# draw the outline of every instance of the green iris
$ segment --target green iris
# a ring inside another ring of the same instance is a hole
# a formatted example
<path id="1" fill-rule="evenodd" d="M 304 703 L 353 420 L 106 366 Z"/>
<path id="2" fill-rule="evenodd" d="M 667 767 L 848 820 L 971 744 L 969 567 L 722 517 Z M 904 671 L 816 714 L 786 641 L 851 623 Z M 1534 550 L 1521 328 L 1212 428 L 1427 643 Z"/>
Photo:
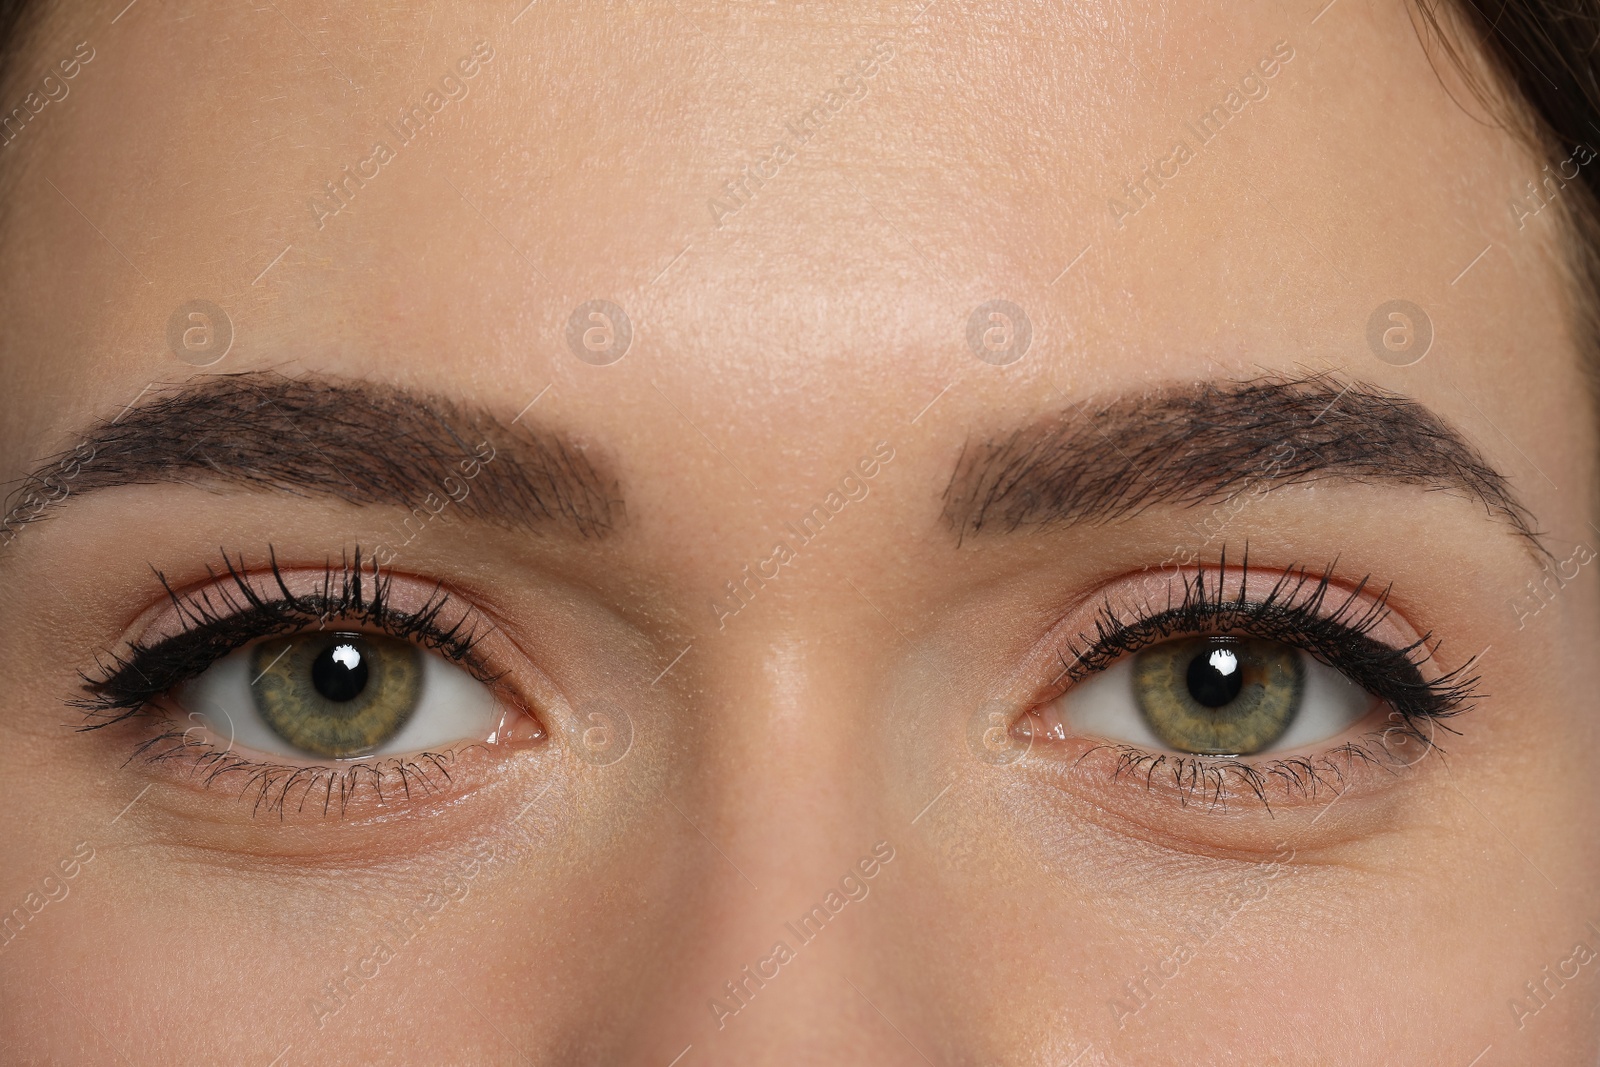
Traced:
<path id="1" fill-rule="evenodd" d="M 1212 636 L 1166 642 L 1138 652 L 1133 664 L 1134 694 L 1145 719 L 1160 740 L 1177 750 L 1189 753 L 1243 755 L 1260 751 L 1281 738 L 1299 710 L 1305 686 L 1305 667 L 1297 650 L 1276 642 L 1230 636 Z"/>
<path id="2" fill-rule="evenodd" d="M 421 695 L 422 653 L 410 643 L 382 636 L 358 633 L 313 633 L 259 643 L 251 652 L 252 694 L 256 709 L 268 726 L 289 744 L 320 757 L 343 758 L 371 752 L 396 735 L 414 713 Z"/>

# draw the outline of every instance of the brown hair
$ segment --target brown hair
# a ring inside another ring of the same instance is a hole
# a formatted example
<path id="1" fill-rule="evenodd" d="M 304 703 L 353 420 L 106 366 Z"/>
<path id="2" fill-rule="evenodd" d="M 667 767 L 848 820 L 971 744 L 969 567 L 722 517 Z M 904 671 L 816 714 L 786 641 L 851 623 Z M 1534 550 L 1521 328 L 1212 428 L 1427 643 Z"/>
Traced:
<path id="1" fill-rule="evenodd" d="M 34 8 L 34 0 L 0 0 L 0 86 L 7 84 L 26 36 L 23 16 Z"/>

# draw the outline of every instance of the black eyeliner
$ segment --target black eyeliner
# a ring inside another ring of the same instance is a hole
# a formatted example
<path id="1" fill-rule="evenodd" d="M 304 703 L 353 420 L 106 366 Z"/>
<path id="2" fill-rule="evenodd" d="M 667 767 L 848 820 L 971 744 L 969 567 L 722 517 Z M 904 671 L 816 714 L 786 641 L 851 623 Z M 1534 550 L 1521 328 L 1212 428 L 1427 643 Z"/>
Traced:
<path id="1" fill-rule="evenodd" d="M 269 545 L 270 576 L 277 595 L 265 596 L 253 586 L 242 554 L 234 561 L 222 550 L 223 572 L 206 567 L 213 584 L 196 593 L 178 595 L 162 572 L 155 573 L 183 621 L 183 631 L 152 643 L 134 642 L 125 651 L 103 655 L 96 675 L 82 674 L 84 695 L 68 702 L 86 713 L 84 731 L 101 728 L 131 718 L 173 687 L 198 676 L 224 656 L 258 639 L 318 628 L 334 621 L 351 626 L 368 626 L 397 638 L 413 641 L 461 665 L 481 681 L 492 684 L 498 679 L 476 651 L 483 634 L 468 612 L 447 626 L 440 615 L 452 600 L 440 582 L 420 609 L 403 612 L 390 604 L 390 576 L 375 559 L 364 559 L 359 547 L 336 563 L 326 563 L 320 588 L 301 595 L 291 590 Z"/>
<path id="2" fill-rule="evenodd" d="M 1137 651 L 1170 638 L 1220 632 L 1237 632 L 1295 647 L 1337 671 L 1391 707 L 1408 725 L 1447 719 L 1466 711 L 1480 695 L 1472 661 L 1429 681 L 1420 669 L 1437 648 L 1427 633 L 1407 646 L 1396 648 L 1368 636 L 1389 616 L 1388 589 L 1362 606 L 1362 595 L 1371 580 L 1365 577 L 1339 604 L 1329 607 L 1333 563 L 1315 577 L 1305 567 L 1290 567 L 1275 579 L 1265 595 L 1253 600 L 1249 596 L 1249 566 L 1246 554 L 1237 593 L 1230 596 L 1223 591 L 1226 556 L 1225 550 L 1211 576 L 1203 565 L 1192 577 L 1183 577 L 1183 598 L 1156 612 L 1142 609 L 1132 618 L 1121 617 L 1108 598 L 1094 620 L 1094 634 L 1081 634 L 1061 655 L 1064 679 L 1077 682 Z"/>

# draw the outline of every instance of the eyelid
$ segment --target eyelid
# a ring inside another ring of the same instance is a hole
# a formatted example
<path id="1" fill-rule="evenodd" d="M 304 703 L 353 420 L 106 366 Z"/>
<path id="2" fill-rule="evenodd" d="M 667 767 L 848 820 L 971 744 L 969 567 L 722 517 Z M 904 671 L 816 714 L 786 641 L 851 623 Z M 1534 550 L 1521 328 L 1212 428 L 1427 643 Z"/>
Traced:
<path id="1" fill-rule="evenodd" d="M 1260 603 L 1277 589 L 1281 604 L 1290 607 L 1320 596 L 1322 603 L 1321 618 L 1362 619 L 1361 632 L 1378 644 L 1398 650 L 1416 647 L 1423 654 L 1415 659 L 1430 661 L 1425 635 L 1416 631 L 1394 606 L 1386 591 L 1373 593 L 1365 580 L 1350 586 L 1331 577 L 1331 567 L 1320 574 L 1301 568 L 1276 569 L 1250 566 L 1249 561 L 1230 567 L 1224 555 L 1216 566 L 1193 565 L 1137 572 L 1111 581 L 1070 608 L 1034 653 L 1055 657 L 1054 696 L 1070 687 L 1074 672 L 1102 637 L 1108 636 L 1105 620 L 1140 620 L 1154 618 L 1183 604 L 1188 590 L 1201 581 L 1209 599 L 1222 605 Z M 1155 639 L 1184 635 L 1187 631 L 1176 629 Z"/>
<path id="2" fill-rule="evenodd" d="M 84 729 L 98 729 L 138 713 L 145 704 L 195 676 L 224 655 L 262 637 L 339 625 L 353 629 L 369 629 L 413 642 L 460 665 L 490 687 L 504 691 L 502 675 L 479 645 L 492 640 L 497 649 L 510 646 L 498 638 L 498 626 L 469 599 L 445 590 L 444 583 L 389 572 L 363 559 L 359 549 L 336 564 L 330 561 L 320 568 L 281 566 L 269 546 L 267 570 L 248 568 L 242 553 L 236 561 L 224 554 L 222 571 L 206 567 L 207 579 L 177 588 L 158 572 L 167 599 L 138 616 L 132 631 L 100 665 L 96 677 L 85 676 L 85 696 L 69 702 L 88 713 Z M 162 655 L 185 660 L 153 677 L 138 662 Z"/>
<path id="3" fill-rule="evenodd" d="M 446 594 L 458 608 L 471 612 L 471 605 L 440 582 L 376 567 L 358 548 L 338 565 L 331 562 L 309 566 L 279 565 L 274 554 L 269 556 L 267 569 L 245 567 L 244 557 L 228 562 L 223 571 L 207 566 L 207 577 L 176 587 L 157 573 L 167 597 L 144 610 L 129 626 L 125 643 L 149 646 L 192 630 L 196 612 L 209 605 L 222 617 L 235 608 L 249 608 L 239 582 L 245 583 L 262 604 L 281 603 L 286 593 L 308 599 L 326 591 L 339 592 L 338 582 L 360 580 L 364 598 L 370 601 L 373 581 L 382 582 L 384 603 L 397 614 L 415 615 Z"/>

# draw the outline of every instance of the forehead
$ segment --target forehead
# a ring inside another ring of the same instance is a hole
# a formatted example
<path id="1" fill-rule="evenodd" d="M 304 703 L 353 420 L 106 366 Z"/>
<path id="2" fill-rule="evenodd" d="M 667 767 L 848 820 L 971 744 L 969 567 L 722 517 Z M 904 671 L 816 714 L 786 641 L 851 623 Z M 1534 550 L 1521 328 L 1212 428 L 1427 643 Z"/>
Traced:
<path id="1" fill-rule="evenodd" d="M 592 373 L 577 351 L 595 307 L 622 309 L 632 357 L 614 368 L 675 396 L 705 392 L 719 422 L 749 415 L 777 428 L 815 426 L 822 415 L 878 422 L 965 376 L 992 403 L 1042 404 L 1060 392 L 1266 365 L 1352 368 L 1380 384 L 1417 390 L 1372 356 L 1364 334 L 1373 310 L 1396 297 L 1421 301 L 1451 329 L 1459 361 L 1497 360 L 1505 337 L 1562 352 L 1563 321 L 1449 283 L 1506 226 L 1507 196 L 1533 170 L 1508 139 L 1466 116 L 1436 79 L 1400 4 L 1347 1 L 1318 13 L 1262 2 L 1127 7 L 876 3 L 815 7 L 652 4 L 584 6 L 538 0 L 530 5 L 377 5 L 330 15 L 296 5 L 126 9 L 119 17 L 57 11 L 18 92 L 86 40 L 95 55 L 5 150 L 16 186 L 3 299 L 11 348 L 49 346 L 45 376 L 100 372 L 132 382 L 177 369 L 166 344 L 173 316 L 195 299 L 225 307 L 236 334 L 225 368 L 311 364 L 334 372 L 395 374 L 485 397 Z M 999 377 L 979 357 L 993 299 L 1028 320 L 1031 355 Z M 1472 268 L 1522 290 L 1551 284 L 1546 232 Z M 625 436 L 638 426 L 620 413 L 611 429 Z"/>

